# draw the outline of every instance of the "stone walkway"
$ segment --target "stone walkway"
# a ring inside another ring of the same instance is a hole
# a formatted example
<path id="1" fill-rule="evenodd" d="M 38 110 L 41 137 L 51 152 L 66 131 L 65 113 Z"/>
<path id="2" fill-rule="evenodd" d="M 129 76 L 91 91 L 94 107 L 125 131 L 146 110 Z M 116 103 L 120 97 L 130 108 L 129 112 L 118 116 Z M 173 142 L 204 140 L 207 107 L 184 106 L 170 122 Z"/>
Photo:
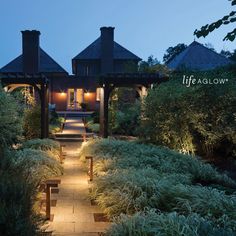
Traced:
<path id="1" fill-rule="evenodd" d="M 67 118 L 65 124 L 64 128 L 62 132 L 62 134 L 71 134 L 75 135 L 82 134 L 86 132 L 85 129 L 84 125 L 81 118 L 74 117 L 72 118 Z"/>
<path id="2" fill-rule="evenodd" d="M 88 198 L 90 183 L 89 183 L 87 174 L 80 164 L 78 158 L 78 153 L 81 143 L 75 142 L 66 142 L 65 145 L 64 151 L 66 155 L 63 166 L 64 168 L 64 174 L 61 178 L 61 183 L 59 186 L 59 193 L 55 194 L 52 194 L 52 199 L 57 200 L 56 207 L 52 207 L 51 213 L 53 214 L 53 220 L 54 221 L 50 222 L 48 230 L 53 230 L 53 235 L 57 236 L 61 235 L 70 236 L 80 235 L 87 236 L 100 235 L 99 232 L 103 232 L 108 227 L 110 223 L 106 222 L 95 222 L 94 217 L 94 213 L 102 213 L 101 209 L 97 206 L 92 205 Z"/>

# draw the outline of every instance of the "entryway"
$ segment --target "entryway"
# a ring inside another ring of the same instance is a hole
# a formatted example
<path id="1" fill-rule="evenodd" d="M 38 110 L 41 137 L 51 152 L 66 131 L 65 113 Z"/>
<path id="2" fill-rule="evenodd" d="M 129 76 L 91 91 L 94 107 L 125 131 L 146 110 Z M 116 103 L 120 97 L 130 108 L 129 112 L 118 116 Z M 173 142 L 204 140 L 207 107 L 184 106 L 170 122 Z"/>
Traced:
<path id="1" fill-rule="evenodd" d="M 68 94 L 67 107 L 68 110 L 80 110 L 81 108 L 81 103 L 85 102 L 84 101 L 84 93 L 83 89 L 71 88 L 69 88 L 67 94 Z"/>

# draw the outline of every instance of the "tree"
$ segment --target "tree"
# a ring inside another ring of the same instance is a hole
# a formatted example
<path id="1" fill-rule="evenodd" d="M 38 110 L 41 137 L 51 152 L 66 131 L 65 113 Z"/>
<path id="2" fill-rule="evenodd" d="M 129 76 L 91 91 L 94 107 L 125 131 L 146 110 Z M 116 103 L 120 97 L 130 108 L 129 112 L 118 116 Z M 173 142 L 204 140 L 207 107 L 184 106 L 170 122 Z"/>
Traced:
<path id="1" fill-rule="evenodd" d="M 147 60 L 148 61 L 141 61 L 139 64 L 139 66 L 138 71 L 141 72 L 151 72 L 150 69 L 152 67 L 156 65 L 160 64 L 159 60 L 152 55 L 150 55 Z"/>
<path id="2" fill-rule="evenodd" d="M 232 52 L 225 50 L 223 50 L 219 53 L 222 55 L 235 62 L 236 62 L 236 49 Z"/>
<path id="3" fill-rule="evenodd" d="M 166 52 L 163 57 L 163 62 L 166 63 L 173 59 L 176 56 L 180 53 L 187 48 L 187 45 L 183 44 L 184 43 L 181 43 L 177 44 L 177 45 L 173 47 L 169 47 L 166 51 Z"/>
<path id="4" fill-rule="evenodd" d="M 216 51 L 214 47 L 211 43 L 205 43 L 204 46 L 213 51 Z"/>
<path id="5" fill-rule="evenodd" d="M 229 59 L 236 62 L 236 48 L 231 54 L 230 58 Z"/>
<path id="6" fill-rule="evenodd" d="M 232 11 L 232 12 L 213 23 L 202 26 L 200 30 L 195 29 L 194 34 L 195 35 L 199 38 L 200 37 L 205 37 L 210 33 L 217 29 L 223 25 L 231 24 L 232 23 L 236 22 L 236 11 Z M 234 41 L 234 40 L 236 36 L 236 27 L 234 30 L 230 32 L 225 36 L 223 40 L 227 40 Z M 236 0 L 228 0 L 231 1 L 232 6 L 236 5 Z"/>
<path id="7" fill-rule="evenodd" d="M 155 65 L 160 64 L 160 62 L 156 57 L 155 59 L 153 55 L 151 55 L 150 57 L 149 55 L 147 62 L 150 67 L 155 66 Z"/>
<path id="8" fill-rule="evenodd" d="M 147 61 L 141 61 L 139 64 L 138 72 L 151 73 L 155 73 L 159 72 L 166 75 L 169 74 L 169 70 L 167 66 L 163 64 L 160 63 L 159 60 L 152 55 L 148 57 Z"/>

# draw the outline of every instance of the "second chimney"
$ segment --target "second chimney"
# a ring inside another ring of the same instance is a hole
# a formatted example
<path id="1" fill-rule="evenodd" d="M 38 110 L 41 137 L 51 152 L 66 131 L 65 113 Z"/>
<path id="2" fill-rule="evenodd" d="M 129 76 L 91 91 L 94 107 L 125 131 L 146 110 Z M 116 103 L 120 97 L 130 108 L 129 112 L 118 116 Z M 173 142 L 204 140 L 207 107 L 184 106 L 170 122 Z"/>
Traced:
<path id="1" fill-rule="evenodd" d="M 101 32 L 101 71 L 104 75 L 104 73 L 109 73 L 113 72 L 113 61 L 114 55 L 113 57 L 114 51 L 114 27 L 102 27 L 100 28 Z"/>
<path id="2" fill-rule="evenodd" d="M 34 74 L 39 72 L 40 60 L 40 53 L 39 40 L 40 32 L 35 30 L 29 31 L 31 30 L 25 30 L 27 31 L 22 31 L 22 46 L 23 54 L 22 52 L 23 58 L 23 72 L 25 73 L 29 73 Z"/>

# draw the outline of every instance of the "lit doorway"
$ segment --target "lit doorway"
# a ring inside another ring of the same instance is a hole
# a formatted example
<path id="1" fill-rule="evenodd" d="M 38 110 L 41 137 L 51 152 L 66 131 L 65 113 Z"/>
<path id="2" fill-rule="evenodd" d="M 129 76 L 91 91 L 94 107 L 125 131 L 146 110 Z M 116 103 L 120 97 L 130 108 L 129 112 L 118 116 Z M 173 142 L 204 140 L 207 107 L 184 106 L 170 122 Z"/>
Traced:
<path id="1" fill-rule="evenodd" d="M 70 88 L 72 89 L 68 89 L 68 93 L 67 108 L 69 110 L 80 110 L 81 108 L 81 103 L 83 103 L 84 99 L 84 94 L 83 89 L 78 89 Z"/>

